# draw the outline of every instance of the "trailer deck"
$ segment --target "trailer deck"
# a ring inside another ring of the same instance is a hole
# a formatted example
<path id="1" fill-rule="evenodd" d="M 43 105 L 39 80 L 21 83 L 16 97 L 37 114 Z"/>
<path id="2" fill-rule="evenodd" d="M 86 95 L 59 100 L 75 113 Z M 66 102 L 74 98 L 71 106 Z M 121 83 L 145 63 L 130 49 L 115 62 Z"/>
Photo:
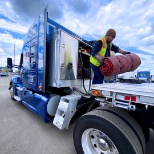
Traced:
<path id="1" fill-rule="evenodd" d="M 154 84 L 152 83 L 133 84 L 127 83 L 106 83 L 104 84 L 92 85 L 91 89 L 93 90 L 97 90 L 101 91 L 102 96 L 106 97 L 113 98 L 116 100 L 123 100 L 132 102 L 132 96 L 135 101 L 133 102 L 138 103 L 148 105 L 154 106 Z M 125 96 L 131 96 L 129 97 L 125 98 L 127 97 Z"/>

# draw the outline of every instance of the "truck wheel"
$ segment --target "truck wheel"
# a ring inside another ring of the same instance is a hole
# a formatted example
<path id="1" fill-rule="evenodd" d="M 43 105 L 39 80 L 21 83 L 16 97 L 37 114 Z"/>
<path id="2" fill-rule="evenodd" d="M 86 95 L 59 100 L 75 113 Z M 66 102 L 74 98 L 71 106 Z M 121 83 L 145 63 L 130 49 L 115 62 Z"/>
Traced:
<path id="1" fill-rule="evenodd" d="M 101 110 L 96 110 L 86 114 L 79 119 L 78 120 L 75 126 L 73 134 L 74 143 L 77 154 L 109 154 L 107 153 L 114 154 L 131 154 L 144 154 L 144 151 L 139 140 L 133 130 L 128 126 L 126 122 L 125 122 L 117 116 L 110 112 Z"/>
<path id="2" fill-rule="evenodd" d="M 145 151 L 146 145 L 146 137 L 144 131 L 148 130 L 147 129 L 143 129 L 138 123 L 130 114 L 123 110 L 118 108 L 114 108 L 109 106 L 106 106 L 102 107 L 96 108 L 96 110 L 105 110 L 103 111 L 107 110 L 107 111 L 112 113 L 114 114 L 127 123 L 132 129 L 138 138 L 142 146 L 142 150 L 143 148 Z M 148 135 L 148 132 L 146 132 L 146 135 Z"/>
<path id="3" fill-rule="evenodd" d="M 122 118 L 126 120 L 133 128 L 138 135 L 138 138 L 139 136 L 142 142 L 143 147 L 144 146 L 143 148 L 145 149 L 146 142 L 147 143 L 148 143 L 150 135 L 150 131 L 149 128 L 142 126 L 144 125 L 139 125 L 135 119 L 129 114 L 121 109 L 117 108 L 109 107 L 110 106 L 106 106 L 102 107 L 96 108 L 96 110 L 109 110 L 113 112 L 114 112 L 120 116 L 122 115 Z"/>
<path id="4" fill-rule="evenodd" d="M 14 101 L 16 101 L 14 98 L 14 88 L 13 83 L 12 83 L 9 88 L 10 92 L 11 99 Z"/>
<path id="5" fill-rule="evenodd" d="M 146 127 L 142 126 L 141 126 L 143 133 L 145 137 L 146 143 L 148 143 L 150 138 L 150 129 Z"/>

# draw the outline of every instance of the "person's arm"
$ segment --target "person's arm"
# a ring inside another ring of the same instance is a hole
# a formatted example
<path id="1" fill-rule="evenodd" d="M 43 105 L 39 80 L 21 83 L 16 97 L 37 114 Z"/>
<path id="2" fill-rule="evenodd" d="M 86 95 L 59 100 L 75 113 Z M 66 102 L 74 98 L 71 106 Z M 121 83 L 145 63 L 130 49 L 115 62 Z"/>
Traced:
<path id="1" fill-rule="evenodd" d="M 102 41 L 97 41 L 94 45 L 91 52 L 91 55 L 94 57 L 97 55 L 100 50 L 102 46 Z"/>
<path id="2" fill-rule="evenodd" d="M 103 62 L 104 57 L 98 54 L 98 53 L 100 50 L 102 46 L 102 41 L 97 41 L 92 49 L 91 55 L 97 59 L 100 63 L 101 65 Z"/>
<path id="3" fill-rule="evenodd" d="M 125 51 L 121 49 L 117 46 L 113 44 L 112 43 L 112 48 L 110 49 L 116 53 L 126 54 L 130 54 L 130 52 Z"/>
<path id="4" fill-rule="evenodd" d="M 120 51 L 118 50 L 122 50 L 120 48 L 112 43 L 111 51 L 115 51 L 113 52 L 118 53 Z"/>
<path id="5" fill-rule="evenodd" d="M 119 53 L 124 54 L 125 52 L 125 51 L 119 48 L 118 54 Z"/>
<path id="6" fill-rule="evenodd" d="M 131 54 L 131 52 L 125 51 L 121 49 L 119 49 L 119 53 L 123 54 L 123 55 L 127 54 Z"/>

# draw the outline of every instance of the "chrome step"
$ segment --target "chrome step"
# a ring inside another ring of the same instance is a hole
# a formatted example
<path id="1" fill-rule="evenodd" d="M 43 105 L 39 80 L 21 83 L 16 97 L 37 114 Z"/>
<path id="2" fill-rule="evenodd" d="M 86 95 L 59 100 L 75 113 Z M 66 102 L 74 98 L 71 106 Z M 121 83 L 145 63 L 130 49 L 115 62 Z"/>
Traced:
<path id="1" fill-rule="evenodd" d="M 20 87 L 15 87 L 20 91 L 23 91 L 25 89 Z"/>
<path id="2" fill-rule="evenodd" d="M 14 96 L 14 99 L 18 101 L 21 101 L 21 98 L 17 96 Z"/>

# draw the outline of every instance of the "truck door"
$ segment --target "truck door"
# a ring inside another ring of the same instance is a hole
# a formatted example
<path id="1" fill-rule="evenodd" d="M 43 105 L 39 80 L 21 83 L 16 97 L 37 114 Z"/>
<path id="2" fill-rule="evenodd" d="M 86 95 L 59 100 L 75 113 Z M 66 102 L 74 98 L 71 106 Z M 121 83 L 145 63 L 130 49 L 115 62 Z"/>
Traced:
<path id="1" fill-rule="evenodd" d="M 37 83 L 37 42 L 36 40 L 28 44 L 24 44 L 23 51 L 23 68 L 22 72 L 23 84 L 26 88 L 32 89 L 36 89 Z"/>
<path id="2" fill-rule="evenodd" d="M 23 62 L 22 66 L 23 70 L 22 76 L 23 80 L 23 86 L 29 89 L 35 90 L 39 90 L 45 92 L 45 86 L 46 80 L 45 82 L 46 76 L 45 78 L 46 64 L 46 35 L 47 11 L 47 7 L 39 16 L 35 22 L 32 25 L 28 31 L 28 32 L 24 41 L 24 45 L 22 50 L 23 56 Z M 41 87 L 40 89 L 38 88 Z"/>

